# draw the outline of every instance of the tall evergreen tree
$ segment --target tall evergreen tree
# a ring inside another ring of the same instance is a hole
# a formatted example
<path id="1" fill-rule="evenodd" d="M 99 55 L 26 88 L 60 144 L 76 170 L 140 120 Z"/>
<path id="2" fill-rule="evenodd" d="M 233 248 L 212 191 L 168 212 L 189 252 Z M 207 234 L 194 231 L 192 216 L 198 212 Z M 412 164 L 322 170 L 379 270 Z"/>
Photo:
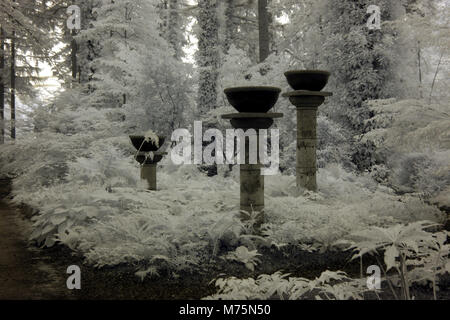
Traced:
<path id="1" fill-rule="evenodd" d="M 0 0 L 0 24 L 3 32 L 2 41 L 4 49 L 2 52 L 3 63 L 2 74 L 2 81 L 3 93 L 8 87 L 10 92 L 9 98 L 4 93 L 1 104 L 3 112 L 8 101 L 11 115 L 10 135 L 13 140 L 16 136 L 16 104 L 17 96 L 20 95 L 24 98 L 31 97 L 35 91 L 32 85 L 40 80 L 39 73 L 39 68 L 36 61 L 45 61 L 51 63 L 51 49 L 55 43 L 50 31 L 54 29 L 51 23 L 52 14 L 59 1 L 48 1 L 40 0 L 36 1 L 28 0 Z"/>
<path id="2" fill-rule="evenodd" d="M 190 71 L 179 59 L 163 33 L 161 27 L 159 0 L 138 0 L 134 1 L 120 0 L 91 0 L 83 11 L 83 16 L 88 16 L 83 21 L 82 29 L 76 36 L 78 51 L 77 57 L 81 72 L 81 86 L 76 91 L 82 90 L 85 95 L 84 103 L 89 107 L 107 110 L 108 117 L 122 132 L 133 133 L 146 131 L 150 128 L 162 134 L 168 134 L 182 123 L 192 109 L 187 94 Z M 177 83 L 177 89 L 173 89 L 173 83 Z"/>
<path id="3" fill-rule="evenodd" d="M 185 56 L 183 49 L 183 47 L 187 44 L 186 35 L 184 34 L 187 23 L 186 16 L 182 13 L 182 9 L 185 5 L 184 0 L 168 0 L 166 18 L 167 23 L 163 34 L 164 38 L 169 42 L 173 49 L 177 59 L 180 59 Z"/>
<path id="4" fill-rule="evenodd" d="M 364 119 L 369 114 L 354 118 L 350 116 L 353 110 L 363 108 L 363 102 L 369 99 L 375 99 L 389 97 L 397 92 L 399 83 L 393 68 L 401 61 L 398 56 L 400 49 L 396 48 L 398 34 L 392 24 L 387 23 L 393 21 L 403 14 L 404 8 L 400 3 L 384 0 L 380 0 L 375 2 L 367 0 L 344 0 L 339 2 L 328 0 L 311 1 L 307 0 L 303 2 L 304 10 L 294 10 L 291 18 L 291 29 L 290 38 L 298 39 L 290 45 L 298 47 L 293 50 L 298 63 L 307 68 L 323 68 L 331 71 L 333 75 L 330 79 L 329 88 L 333 88 L 336 93 L 330 109 L 323 109 L 332 117 L 348 124 L 356 130 L 360 130 Z M 366 11 L 370 5 L 376 5 L 380 8 L 381 16 L 381 29 L 370 30 L 367 26 L 367 22 L 371 14 Z"/>
<path id="5" fill-rule="evenodd" d="M 0 144 L 4 144 L 4 137 L 5 133 L 4 128 L 4 122 L 5 114 L 4 116 L 5 106 L 5 80 L 4 78 L 5 74 L 4 70 L 5 66 L 5 55 L 4 50 L 5 46 L 4 45 L 5 41 L 3 29 L 0 25 Z"/>
<path id="6" fill-rule="evenodd" d="M 10 133 L 11 139 L 16 139 L 16 33 L 13 27 L 10 40 L 11 42 L 10 49 L 11 49 L 10 60 L 10 120 L 11 124 L 10 129 Z"/>

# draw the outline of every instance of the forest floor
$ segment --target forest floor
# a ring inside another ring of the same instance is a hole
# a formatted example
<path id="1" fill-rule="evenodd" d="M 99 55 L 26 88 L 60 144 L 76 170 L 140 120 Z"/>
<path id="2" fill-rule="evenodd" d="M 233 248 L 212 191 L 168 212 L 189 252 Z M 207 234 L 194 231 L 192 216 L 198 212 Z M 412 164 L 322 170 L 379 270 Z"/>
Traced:
<path id="1" fill-rule="evenodd" d="M 82 257 L 73 256 L 68 248 L 61 246 L 42 249 L 28 244 L 27 234 L 31 228 L 31 223 L 27 216 L 27 208 L 17 208 L 8 203 L 8 196 L 11 190 L 10 180 L 0 178 L 0 300 L 81 299 L 198 299 L 207 295 L 214 293 L 214 286 L 210 285 L 208 290 L 208 285 L 202 275 L 196 277 L 192 275 L 172 280 L 168 280 L 162 277 L 149 283 L 149 281 L 142 282 L 134 273 L 133 269 L 129 267 L 104 268 L 101 270 L 83 265 Z M 69 265 L 78 265 L 81 269 L 81 290 L 74 291 L 67 289 L 66 282 L 68 275 L 66 271 Z"/>
<path id="2" fill-rule="evenodd" d="M 31 227 L 29 208 L 23 207 L 14 207 L 8 200 L 11 189 L 11 180 L 0 179 L 0 299 L 14 300 L 19 299 L 82 299 L 95 300 L 99 299 L 150 300 L 199 299 L 215 293 L 216 289 L 211 281 L 223 274 L 238 274 L 243 278 L 256 276 L 260 274 L 270 274 L 280 270 L 291 275 L 311 278 L 318 277 L 324 270 L 342 270 L 354 277 L 360 276 L 360 266 L 357 261 L 349 262 L 351 253 L 336 252 L 318 253 L 302 252 L 295 248 L 288 254 L 275 250 L 261 253 L 271 257 L 254 273 L 237 264 L 229 263 L 222 264 L 212 261 L 210 265 L 203 265 L 203 271 L 193 273 L 179 274 L 175 277 L 162 274 L 155 278 L 146 278 L 143 282 L 135 275 L 136 267 L 126 264 L 113 267 L 96 268 L 84 264 L 82 256 L 78 256 L 65 246 L 57 246 L 43 249 L 29 244 L 27 240 Z M 71 265 L 78 265 L 81 270 L 81 290 L 70 290 L 66 288 L 67 268 Z M 418 288 L 414 291 L 418 299 L 430 299 L 429 290 Z M 440 299 L 450 299 L 450 292 L 448 288 L 440 292 Z M 364 261 L 365 268 L 376 261 Z M 390 294 L 386 292 L 381 298 L 391 299 Z"/>

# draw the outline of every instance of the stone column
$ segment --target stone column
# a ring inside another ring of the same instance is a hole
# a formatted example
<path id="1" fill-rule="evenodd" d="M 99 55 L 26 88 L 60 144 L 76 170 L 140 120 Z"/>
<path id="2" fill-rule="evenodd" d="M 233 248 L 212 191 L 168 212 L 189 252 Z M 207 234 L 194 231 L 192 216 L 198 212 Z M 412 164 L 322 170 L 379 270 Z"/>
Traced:
<path id="1" fill-rule="evenodd" d="M 297 150 L 296 177 L 297 185 L 308 190 L 317 191 L 316 172 L 316 149 L 317 139 L 316 135 L 317 119 L 317 108 L 310 107 L 308 108 L 297 108 Z"/>
<path id="2" fill-rule="evenodd" d="M 144 163 L 141 167 L 141 171 L 140 176 L 142 180 L 146 180 L 148 184 L 148 189 L 151 190 L 157 190 L 156 169 L 157 164 L 155 163 Z"/>
<path id="3" fill-rule="evenodd" d="M 264 176 L 261 175 L 261 169 L 262 165 L 258 163 L 256 164 L 249 164 L 249 138 L 246 137 L 245 142 L 245 164 L 240 164 L 240 210 L 245 211 L 251 214 L 254 211 L 263 212 L 264 208 Z M 262 213 L 258 220 L 258 226 L 264 222 L 264 216 Z M 243 219 L 247 218 L 246 214 L 241 213 L 241 218 Z M 258 149 L 259 147 L 259 136 L 257 133 Z"/>
<path id="4" fill-rule="evenodd" d="M 135 160 L 139 162 L 141 167 L 140 170 L 140 178 L 146 181 L 148 186 L 148 190 L 157 190 L 157 175 L 156 173 L 157 169 L 157 165 L 167 153 L 165 152 L 155 151 L 157 152 L 153 152 L 153 157 L 151 158 L 144 152 L 138 152 L 136 156 L 135 155 Z"/>
<path id="5" fill-rule="evenodd" d="M 236 113 L 232 114 L 221 115 L 223 119 L 230 119 L 233 128 L 237 129 L 241 129 L 245 132 L 250 129 L 254 129 L 256 133 L 257 153 L 257 164 L 250 164 L 250 135 L 245 137 L 245 164 L 240 164 L 240 210 L 250 213 L 255 212 L 260 212 L 256 220 L 255 227 L 258 229 L 261 224 L 264 223 L 264 177 L 261 173 L 262 166 L 259 156 L 259 129 L 267 129 L 271 127 L 275 118 L 280 118 L 284 115 L 280 113 Z M 241 218 L 243 221 L 248 220 L 248 215 L 241 213 Z"/>
<path id="6" fill-rule="evenodd" d="M 290 101 L 297 109 L 297 148 L 296 179 L 297 187 L 317 192 L 316 171 L 317 171 L 316 164 L 317 128 L 317 113 L 318 107 L 324 103 L 325 98 L 333 94 L 329 92 L 297 90 L 295 91 L 286 93 L 282 95 L 288 97 Z"/>

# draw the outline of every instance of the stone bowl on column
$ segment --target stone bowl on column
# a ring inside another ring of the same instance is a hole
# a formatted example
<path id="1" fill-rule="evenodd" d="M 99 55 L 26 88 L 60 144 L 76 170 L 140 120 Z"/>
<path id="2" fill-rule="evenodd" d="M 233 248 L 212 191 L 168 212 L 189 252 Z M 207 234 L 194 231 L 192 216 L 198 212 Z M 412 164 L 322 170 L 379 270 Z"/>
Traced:
<path id="1" fill-rule="evenodd" d="M 331 74 L 327 71 L 319 70 L 291 70 L 293 71 L 288 71 L 284 74 L 290 86 L 295 90 L 321 91 L 326 85 Z"/>
<path id="2" fill-rule="evenodd" d="M 274 106 L 278 99 L 281 89 L 274 87 L 242 87 L 228 88 L 224 90 L 229 102 L 239 113 L 235 113 L 222 115 L 222 119 L 229 119 L 232 125 L 236 129 L 241 129 L 245 131 L 249 129 L 254 129 L 259 140 L 259 129 L 268 129 L 273 123 L 273 119 L 282 117 L 282 113 L 267 113 Z M 262 165 L 259 160 L 256 164 L 249 164 L 249 140 L 245 138 L 245 164 L 240 164 L 240 203 L 241 219 L 244 221 L 249 219 L 248 214 L 258 214 L 254 226 L 257 231 L 259 228 L 264 221 L 264 177 L 261 173 Z M 258 153 L 257 157 L 260 161 Z"/>
<path id="3" fill-rule="evenodd" d="M 326 85 L 331 72 L 319 70 L 294 70 L 285 73 L 286 79 L 294 91 L 285 93 L 282 95 L 288 98 L 297 110 L 297 146 L 296 175 L 297 187 L 300 189 L 306 189 L 312 191 L 317 191 L 316 170 L 317 172 L 316 159 L 317 135 L 317 108 L 324 103 L 326 97 L 331 96 L 333 93 L 321 91 Z"/>
<path id="4" fill-rule="evenodd" d="M 281 90 L 280 88 L 264 86 L 257 86 L 253 87 L 251 86 L 249 87 L 234 87 L 225 89 L 224 92 L 229 102 L 238 112 L 253 113 L 266 113 L 274 106 L 278 99 Z"/>
<path id="5" fill-rule="evenodd" d="M 135 160 L 141 165 L 141 179 L 147 181 L 149 191 L 150 190 L 157 190 L 156 169 L 157 163 L 161 161 L 166 152 L 159 151 L 160 147 L 164 144 L 166 138 L 162 136 L 158 136 L 158 142 L 156 143 L 153 141 L 145 141 L 145 135 L 130 135 L 129 137 L 133 145 L 137 151 L 135 156 Z M 151 156 L 149 155 L 151 152 Z"/>
<path id="6" fill-rule="evenodd" d="M 165 137 L 161 136 L 158 136 L 158 144 L 157 144 L 152 141 L 145 141 L 145 136 L 143 135 L 130 135 L 129 137 L 133 145 L 136 149 L 136 150 L 144 152 L 152 152 L 156 151 L 163 145 L 165 141 Z"/>

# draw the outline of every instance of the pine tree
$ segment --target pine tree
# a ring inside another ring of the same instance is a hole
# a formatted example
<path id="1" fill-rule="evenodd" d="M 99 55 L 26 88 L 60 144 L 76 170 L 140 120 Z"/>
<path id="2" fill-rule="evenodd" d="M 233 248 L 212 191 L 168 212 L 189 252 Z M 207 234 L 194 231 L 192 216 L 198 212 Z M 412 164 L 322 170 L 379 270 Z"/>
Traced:
<path id="1" fill-rule="evenodd" d="M 254 0 L 227 0 L 220 3 L 219 18 L 221 29 L 222 29 L 220 39 L 223 48 L 222 51 L 226 54 L 232 44 L 237 48 L 246 52 L 247 55 L 253 63 L 257 64 L 260 60 L 258 48 L 259 46 L 258 2 Z M 270 24 L 270 13 L 266 11 L 267 12 Z"/>
<path id="2" fill-rule="evenodd" d="M 363 102 L 370 99 L 386 98 L 397 94 L 400 86 L 398 74 L 395 70 L 402 61 L 402 48 L 398 48 L 398 33 L 391 23 L 404 13 L 404 9 L 401 3 L 384 0 L 380 0 L 375 3 L 368 0 L 346 0 L 337 2 L 328 0 L 311 1 L 307 0 L 300 4 L 291 4 L 290 26 L 289 35 L 290 43 L 284 49 L 288 48 L 295 60 L 305 68 L 314 69 L 325 69 L 333 72 L 328 88 L 336 93 L 329 104 L 322 109 L 331 117 L 359 132 L 363 131 L 363 122 L 370 115 L 362 110 L 364 106 Z M 367 22 L 370 16 L 367 10 L 370 5 L 377 5 L 381 11 L 381 30 L 372 30 L 367 27 Z"/>
<path id="3" fill-rule="evenodd" d="M 4 116 L 5 106 L 5 81 L 4 77 L 5 73 L 4 71 L 5 65 L 5 55 L 4 51 L 5 47 L 4 45 L 5 41 L 3 29 L 4 28 L 0 27 L 0 144 L 4 144 L 4 137 L 5 133 L 4 128 L 4 122 L 5 114 Z"/>
<path id="4" fill-rule="evenodd" d="M 2 53 L 3 62 L 1 86 L 3 89 L 1 108 L 4 114 L 5 104 L 8 100 L 4 93 L 8 86 L 10 92 L 9 99 L 9 104 L 11 116 L 10 137 L 15 140 L 16 134 L 16 102 L 18 94 L 23 98 L 32 97 L 35 91 L 32 85 L 40 80 L 38 67 L 36 61 L 45 61 L 51 63 L 51 49 L 55 43 L 50 31 L 54 28 L 51 23 L 51 14 L 57 4 L 57 1 L 7 0 L 0 0 L 0 23 L 3 34 L 2 39 L 3 50 Z M 9 78 L 9 83 L 5 80 Z"/>
<path id="5" fill-rule="evenodd" d="M 183 47 L 187 44 L 186 35 L 184 34 L 184 30 L 187 25 L 187 21 L 186 16 L 182 11 L 186 5 L 183 0 L 165 0 L 160 2 L 158 6 L 161 22 L 160 24 L 161 36 L 169 42 L 173 49 L 177 59 L 180 59 L 185 56 L 183 49 Z"/>
<path id="6" fill-rule="evenodd" d="M 148 13 L 148 4 L 144 1 L 102 0 L 102 1 L 92 3 L 92 14 L 97 17 L 91 20 L 89 27 L 81 31 L 77 39 L 82 44 L 80 48 L 82 57 L 87 66 L 84 66 L 84 73 L 88 73 L 88 76 L 84 75 L 84 81 L 88 87 L 93 105 L 101 106 L 118 107 L 126 104 L 135 82 L 132 68 L 130 66 L 129 60 L 135 58 L 134 53 L 142 47 L 142 38 L 145 32 L 140 9 Z"/>
<path id="7" fill-rule="evenodd" d="M 149 0 L 130 1 L 122 0 L 99 0 L 90 1 L 83 10 L 82 29 L 75 37 L 77 44 L 77 59 L 79 67 L 81 86 L 74 86 L 74 94 L 82 94 L 85 108 L 104 109 L 117 131 L 132 134 L 141 133 L 151 129 L 161 134 L 168 134 L 186 120 L 190 119 L 191 103 L 187 95 L 191 87 L 189 75 L 190 71 L 175 54 L 175 50 L 166 40 L 161 28 L 159 0 Z M 182 34 L 182 32 L 174 27 L 174 32 Z M 66 42 L 70 44 L 70 36 Z M 69 57 L 69 49 L 65 55 Z"/>

